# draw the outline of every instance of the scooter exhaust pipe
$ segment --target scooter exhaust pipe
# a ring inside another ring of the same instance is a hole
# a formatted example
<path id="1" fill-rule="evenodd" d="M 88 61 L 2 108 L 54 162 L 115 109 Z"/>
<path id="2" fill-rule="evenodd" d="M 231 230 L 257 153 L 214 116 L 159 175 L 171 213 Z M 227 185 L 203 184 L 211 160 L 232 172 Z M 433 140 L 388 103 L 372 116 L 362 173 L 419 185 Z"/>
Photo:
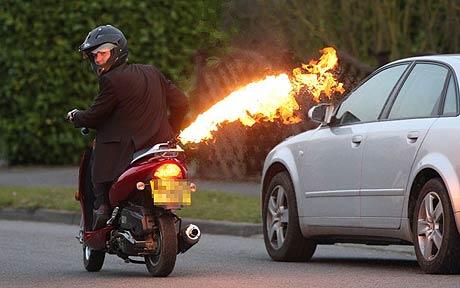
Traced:
<path id="1" fill-rule="evenodd" d="M 184 230 L 183 237 L 186 242 L 191 245 L 192 245 L 196 244 L 199 240 L 201 236 L 201 232 L 197 225 L 193 225 L 195 224 L 191 224 L 189 225 L 182 230 Z"/>
<path id="2" fill-rule="evenodd" d="M 178 253 L 183 253 L 187 251 L 188 250 L 199 241 L 201 236 L 201 232 L 197 225 L 192 224 L 189 224 L 189 225 L 180 230 L 179 237 L 179 249 Z"/>

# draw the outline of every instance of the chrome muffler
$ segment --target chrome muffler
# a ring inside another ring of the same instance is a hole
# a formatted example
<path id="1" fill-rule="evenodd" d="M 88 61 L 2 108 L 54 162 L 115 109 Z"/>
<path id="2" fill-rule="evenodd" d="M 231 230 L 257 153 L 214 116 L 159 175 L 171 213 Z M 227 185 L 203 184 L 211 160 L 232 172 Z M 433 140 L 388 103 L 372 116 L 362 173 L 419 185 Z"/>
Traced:
<path id="1" fill-rule="evenodd" d="M 183 229 L 184 230 L 183 235 L 184 240 L 189 244 L 192 245 L 196 244 L 199 240 L 201 236 L 201 232 L 197 225 L 191 224 L 189 224 L 188 226 Z"/>
<path id="2" fill-rule="evenodd" d="M 201 232 L 197 225 L 191 224 L 189 224 L 189 225 L 185 227 L 179 232 L 178 237 L 179 239 L 178 244 L 178 253 L 183 253 L 187 251 L 188 250 L 199 241 L 201 236 Z"/>

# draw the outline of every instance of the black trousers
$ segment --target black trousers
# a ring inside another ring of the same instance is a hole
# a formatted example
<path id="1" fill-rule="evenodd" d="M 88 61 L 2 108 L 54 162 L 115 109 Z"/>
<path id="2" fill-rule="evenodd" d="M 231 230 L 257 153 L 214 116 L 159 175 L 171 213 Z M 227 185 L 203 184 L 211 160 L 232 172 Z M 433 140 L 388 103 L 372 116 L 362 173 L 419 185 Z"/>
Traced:
<path id="1" fill-rule="evenodd" d="M 95 209 L 99 208 L 99 206 L 103 204 L 107 204 L 109 207 L 109 200 L 108 195 L 112 182 L 105 182 L 101 183 L 93 183 L 93 189 L 95 197 L 94 207 Z"/>
<path id="2" fill-rule="evenodd" d="M 109 181 L 111 182 L 94 183 L 93 181 L 93 191 L 95 199 L 95 200 L 93 205 L 94 209 L 98 209 L 100 205 L 105 204 L 109 206 L 109 200 L 108 195 L 110 188 L 112 185 L 113 181 Z M 94 169 L 94 153 L 91 153 L 90 164 L 91 170 L 90 172 L 93 176 L 92 169 Z"/>

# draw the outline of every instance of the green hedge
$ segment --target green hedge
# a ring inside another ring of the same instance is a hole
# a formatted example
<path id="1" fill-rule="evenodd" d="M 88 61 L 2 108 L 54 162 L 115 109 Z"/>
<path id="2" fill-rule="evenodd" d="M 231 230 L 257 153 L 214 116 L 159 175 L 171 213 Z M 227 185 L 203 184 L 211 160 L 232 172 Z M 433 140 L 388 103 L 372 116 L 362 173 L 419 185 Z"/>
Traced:
<path id="1" fill-rule="evenodd" d="M 90 30 L 99 25 L 111 24 L 121 29 L 126 35 L 130 49 L 129 62 L 154 64 L 183 88 L 187 88 L 193 67 L 193 56 L 198 48 L 217 47 L 225 37 L 218 27 L 221 10 L 220 1 L 210 0 L 193 1 L 183 0 L 162 0 L 148 1 L 130 0 L 80 1 L 22 0 L 2 0 L 0 5 L 0 159 L 6 157 L 10 164 L 63 164 L 76 163 L 86 140 L 64 120 L 65 113 L 73 108 L 86 108 L 97 93 L 97 79 L 87 62 L 82 60 L 76 49 Z"/>

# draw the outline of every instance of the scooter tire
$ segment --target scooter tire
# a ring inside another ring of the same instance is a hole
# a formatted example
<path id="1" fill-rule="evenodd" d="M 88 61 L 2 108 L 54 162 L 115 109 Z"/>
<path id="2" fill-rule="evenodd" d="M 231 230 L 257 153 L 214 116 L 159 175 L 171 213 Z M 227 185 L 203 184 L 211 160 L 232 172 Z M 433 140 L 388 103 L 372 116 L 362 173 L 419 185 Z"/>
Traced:
<path id="1" fill-rule="evenodd" d="M 177 237 L 175 227 L 175 220 L 173 215 L 166 214 L 159 217 L 157 221 L 157 226 L 158 228 L 155 236 L 158 241 L 157 243 L 158 247 L 158 253 L 153 255 L 149 255 L 145 256 L 145 260 L 146 266 L 150 274 L 155 277 L 167 277 L 173 270 L 175 265 L 178 248 Z"/>
<path id="2" fill-rule="evenodd" d="M 105 258 L 105 253 L 104 251 L 100 251 L 94 250 L 87 246 L 87 245 L 83 244 L 83 262 L 85 269 L 89 272 L 96 272 L 100 271 L 103 265 Z"/>

